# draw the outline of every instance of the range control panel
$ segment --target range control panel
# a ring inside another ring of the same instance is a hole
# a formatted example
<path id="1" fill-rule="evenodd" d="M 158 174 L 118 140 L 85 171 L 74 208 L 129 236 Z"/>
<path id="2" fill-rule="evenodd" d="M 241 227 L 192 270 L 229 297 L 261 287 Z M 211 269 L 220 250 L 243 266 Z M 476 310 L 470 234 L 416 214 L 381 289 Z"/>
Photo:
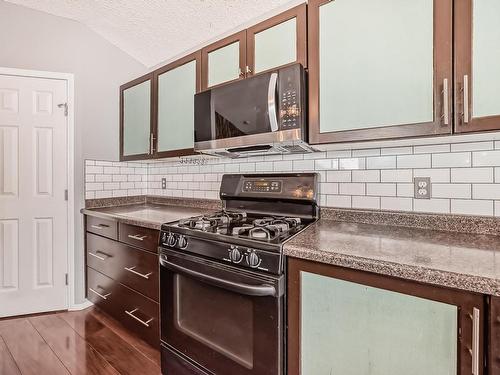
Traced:
<path id="1" fill-rule="evenodd" d="M 243 192 L 261 192 L 282 193 L 282 180 L 259 179 L 254 180 L 245 180 L 243 186 Z"/>

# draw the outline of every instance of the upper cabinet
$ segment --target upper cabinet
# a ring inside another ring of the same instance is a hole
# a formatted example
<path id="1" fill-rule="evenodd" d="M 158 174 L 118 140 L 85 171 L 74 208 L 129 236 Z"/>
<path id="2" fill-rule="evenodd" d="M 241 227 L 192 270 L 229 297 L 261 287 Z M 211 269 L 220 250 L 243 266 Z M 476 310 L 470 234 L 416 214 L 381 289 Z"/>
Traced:
<path id="1" fill-rule="evenodd" d="M 451 113 L 452 85 L 452 0 L 422 0 L 418 1 L 380 0 L 367 1 L 361 0 L 310 0 L 308 13 L 309 21 L 308 43 L 309 53 L 309 122 L 311 143 L 322 143 L 365 140 L 450 133 L 452 129 Z"/>
<path id="2" fill-rule="evenodd" d="M 202 49 L 202 89 L 205 89 L 282 66 L 298 62 L 305 66 L 307 65 L 306 40 L 306 5 L 302 4 L 250 28 L 216 42 Z"/>
<path id="3" fill-rule="evenodd" d="M 124 85 L 120 86 L 120 160 L 131 160 L 146 159 L 152 157 L 153 153 L 153 121 L 154 117 L 153 104 L 154 89 L 153 86 L 152 74 L 148 74 Z"/>
<path id="4" fill-rule="evenodd" d="M 500 1 L 496 0 L 455 0 L 455 128 L 457 132 L 465 132 L 500 129 Z"/>
<path id="5" fill-rule="evenodd" d="M 201 68 L 201 52 L 196 52 L 162 68 L 154 72 L 154 81 L 157 88 L 156 108 L 157 118 L 155 131 L 156 149 L 155 157 L 163 157 L 188 155 L 193 153 L 194 137 L 194 94 L 200 90 Z"/>

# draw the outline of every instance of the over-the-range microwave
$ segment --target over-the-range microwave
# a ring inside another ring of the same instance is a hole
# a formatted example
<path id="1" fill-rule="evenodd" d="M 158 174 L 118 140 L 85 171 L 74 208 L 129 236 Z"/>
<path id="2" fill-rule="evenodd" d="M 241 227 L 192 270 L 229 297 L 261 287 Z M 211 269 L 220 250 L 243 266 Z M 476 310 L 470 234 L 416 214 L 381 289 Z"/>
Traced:
<path id="1" fill-rule="evenodd" d="M 306 73 L 300 64 L 293 64 L 274 71 L 264 73 L 245 79 L 218 86 L 195 95 L 194 103 L 195 107 L 194 125 L 195 133 L 195 150 L 204 153 L 234 157 L 248 156 L 254 154 L 310 152 L 314 150 L 307 144 L 307 126 Z"/>

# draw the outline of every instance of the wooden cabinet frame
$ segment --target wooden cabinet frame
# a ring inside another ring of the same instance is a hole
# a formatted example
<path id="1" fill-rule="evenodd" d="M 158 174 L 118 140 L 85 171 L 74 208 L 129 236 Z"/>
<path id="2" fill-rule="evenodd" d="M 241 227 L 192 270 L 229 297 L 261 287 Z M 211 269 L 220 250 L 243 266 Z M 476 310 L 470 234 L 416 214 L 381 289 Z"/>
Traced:
<path id="1" fill-rule="evenodd" d="M 119 131 L 120 141 L 120 161 L 126 161 L 150 159 L 154 157 L 154 152 L 152 153 L 129 155 L 124 155 L 124 91 L 130 88 L 149 80 L 151 81 L 150 90 L 150 151 L 152 147 L 151 142 L 151 138 L 154 137 L 156 105 L 156 101 L 155 97 L 157 92 L 153 77 L 153 73 L 149 73 L 121 86 L 120 87 L 120 109 L 119 120 L 120 126 Z"/>
<path id="2" fill-rule="evenodd" d="M 159 97 L 158 93 L 159 83 L 159 76 L 164 73 L 196 60 L 196 92 L 201 91 L 201 71 L 202 67 L 201 60 L 201 51 L 197 51 L 156 70 L 153 73 L 154 77 L 153 81 L 155 85 L 155 108 L 159 109 Z M 155 118 L 155 126 L 153 130 L 154 138 L 155 158 L 162 158 L 191 155 L 195 154 L 194 148 L 190 148 L 165 151 L 159 151 L 158 144 L 158 110 L 156 110 L 154 114 Z"/>
<path id="3" fill-rule="evenodd" d="M 308 27 L 309 79 L 309 139 L 311 144 L 331 143 L 351 141 L 363 141 L 414 136 L 427 136 L 441 134 L 450 134 L 452 129 L 451 122 L 452 84 L 452 32 L 453 8 L 452 0 L 434 0 L 434 121 L 426 123 L 410 124 L 356 130 L 320 133 L 319 82 L 319 10 L 321 6 L 333 0 L 309 0 L 308 11 Z M 448 79 L 448 108 L 449 120 L 447 126 L 443 120 L 444 109 L 443 86 L 444 79 Z"/>
<path id="4" fill-rule="evenodd" d="M 289 20 L 296 18 L 296 46 L 297 60 L 289 64 L 300 63 L 306 68 L 307 66 L 307 6 L 305 3 L 288 10 L 247 29 L 247 59 L 246 64 L 250 70 L 249 74 L 255 74 L 255 35 Z M 257 73 L 259 74 L 265 71 Z"/>
<path id="5" fill-rule="evenodd" d="M 492 375 L 496 375 L 500 374 L 500 297 L 496 296 L 491 296 L 488 300 L 489 307 L 488 320 L 488 348 L 487 352 L 488 360 L 488 374 Z"/>
<path id="6" fill-rule="evenodd" d="M 292 258 L 288 258 L 288 276 L 287 285 L 288 307 L 288 331 L 288 375 L 299 375 L 301 366 L 300 361 L 301 323 L 301 289 L 300 276 L 302 271 L 378 288 L 458 306 L 458 320 L 457 361 L 458 375 L 470 375 L 472 371 L 472 358 L 469 350 L 472 340 L 472 322 L 471 318 L 474 306 L 480 310 L 480 325 L 479 332 L 484 332 L 484 306 L 485 302 L 483 295 L 462 291 L 429 285 L 407 280 L 330 265 Z M 480 336 L 479 345 L 479 375 L 484 373 L 484 350 L 483 340 Z"/>
<path id="7" fill-rule="evenodd" d="M 239 65 L 240 73 L 239 78 L 232 80 L 235 81 L 241 79 L 245 77 L 246 55 L 246 30 L 237 33 L 220 40 L 206 47 L 202 48 L 201 53 L 201 58 L 202 66 L 201 70 L 202 74 L 202 81 L 201 79 L 202 90 L 208 89 L 208 54 L 214 51 L 229 45 L 236 42 L 239 42 Z M 220 85 L 215 85 L 210 87 L 212 88 Z M 232 81 L 221 83 L 221 84 L 225 84 Z"/>
<path id="8" fill-rule="evenodd" d="M 472 67 L 473 45 L 473 0 L 455 0 L 454 14 L 455 24 L 454 22 L 455 74 L 454 84 L 455 94 L 455 98 L 454 102 L 455 108 L 455 133 L 463 133 L 476 131 L 495 130 L 500 129 L 500 115 L 474 118 L 472 110 L 473 97 L 472 90 L 474 84 Z M 467 92 L 468 102 L 464 103 L 464 76 L 468 76 L 468 88 Z M 468 123 L 464 123 L 464 111 L 466 105 L 468 112 Z"/>

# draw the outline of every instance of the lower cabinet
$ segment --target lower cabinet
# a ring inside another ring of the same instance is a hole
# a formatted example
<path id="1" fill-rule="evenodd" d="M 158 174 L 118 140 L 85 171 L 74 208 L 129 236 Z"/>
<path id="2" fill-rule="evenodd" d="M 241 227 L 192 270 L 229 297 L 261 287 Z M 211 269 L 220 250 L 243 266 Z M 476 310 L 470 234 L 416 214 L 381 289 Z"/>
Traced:
<path id="1" fill-rule="evenodd" d="M 128 329 L 155 347 L 159 347 L 159 270 L 158 255 L 153 252 L 149 242 L 144 245 L 147 249 L 131 246 L 113 239 L 94 234 L 88 231 L 86 235 L 87 285 L 87 298 L 98 307 L 119 321 Z M 120 232 L 136 232 L 138 227 L 129 227 L 125 224 L 110 222 L 109 227 L 115 226 L 120 238 Z M 159 232 L 144 228 L 150 237 L 156 236 L 156 241 L 158 241 Z M 91 221 L 88 216 L 87 224 Z M 140 234 L 133 234 L 139 238 Z"/>
<path id="2" fill-rule="evenodd" d="M 489 308 L 488 351 L 488 363 L 489 375 L 500 375 L 500 297 L 491 297 L 489 300 Z"/>
<path id="3" fill-rule="evenodd" d="M 485 300 L 483 295 L 427 285 L 380 275 L 290 258 L 288 262 L 288 375 L 322 374 L 419 375 L 484 374 L 483 331 L 485 316 Z"/>

